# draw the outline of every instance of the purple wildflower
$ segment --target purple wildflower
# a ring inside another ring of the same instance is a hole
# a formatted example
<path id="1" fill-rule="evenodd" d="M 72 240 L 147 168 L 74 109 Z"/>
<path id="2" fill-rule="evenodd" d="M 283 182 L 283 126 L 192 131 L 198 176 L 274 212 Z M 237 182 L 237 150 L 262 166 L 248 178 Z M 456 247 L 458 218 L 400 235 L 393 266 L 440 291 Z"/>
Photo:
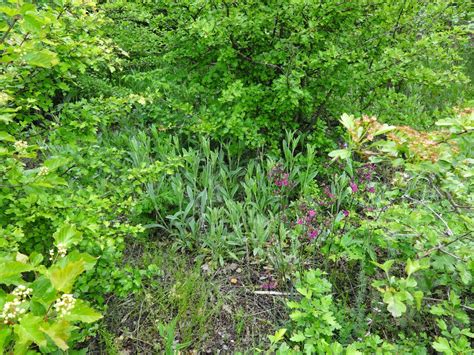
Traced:
<path id="1" fill-rule="evenodd" d="M 354 193 L 358 192 L 359 189 L 357 184 L 355 183 L 351 180 L 349 184 L 352 191 L 352 193 Z"/>
<path id="2" fill-rule="evenodd" d="M 368 187 L 367 190 L 367 192 L 371 193 L 375 193 L 375 187 Z"/>
<path id="3" fill-rule="evenodd" d="M 302 221 L 304 220 L 300 218 L 297 220 L 297 224 L 300 225 L 301 225 L 305 222 Z"/>
<path id="4" fill-rule="evenodd" d="M 326 194 L 328 198 L 333 199 L 335 198 L 335 195 L 331 193 L 328 187 L 325 187 L 324 192 Z"/>
<path id="5" fill-rule="evenodd" d="M 345 217 L 348 217 L 350 213 L 349 212 L 348 210 L 344 210 L 342 211 Z"/>
<path id="6" fill-rule="evenodd" d="M 310 239 L 314 239 L 319 235 L 319 231 L 315 229 L 311 230 L 309 233 L 309 237 Z"/>
<path id="7" fill-rule="evenodd" d="M 268 282 L 264 282 L 261 286 L 262 289 L 271 290 L 276 288 L 277 286 L 277 282 L 275 281 L 266 281 Z"/>
<path id="8" fill-rule="evenodd" d="M 308 216 L 312 218 L 316 215 L 316 211 L 314 210 L 309 210 L 308 212 Z"/>

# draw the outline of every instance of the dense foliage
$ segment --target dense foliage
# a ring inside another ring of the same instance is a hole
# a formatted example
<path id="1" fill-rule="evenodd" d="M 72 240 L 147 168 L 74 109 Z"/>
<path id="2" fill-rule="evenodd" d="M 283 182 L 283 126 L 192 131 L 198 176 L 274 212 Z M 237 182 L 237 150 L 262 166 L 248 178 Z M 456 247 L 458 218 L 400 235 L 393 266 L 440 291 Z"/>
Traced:
<path id="1" fill-rule="evenodd" d="M 474 112 L 472 108 L 472 27 L 469 1 L 203 1 L 113 1 L 67 0 L 44 1 L 6 0 L 0 7 L 0 353 L 172 353 L 183 350 L 299 354 L 424 353 L 472 354 L 474 191 Z"/>
<path id="2" fill-rule="evenodd" d="M 280 139 L 284 129 L 315 129 L 313 139 L 323 146 L 330 144 L 320 134 L 325 132 L 331 135 L 337 118 L 344 112 L 375 114 L 384 120 L 430 126 L 437 114 L 463 100 L 462 88 L 467 82 L 462 66 L 469 39 L 465 26 L 469 17 L 468 2 L 410 1 L 354 1 L 348 2 L 326 1 L 183 1 L 177 2 L 157 1 L 152 5 L 114 3 L 112 15 L 118 17 L 122 26 L 132 29 L 128 38 L 118 38 L 129 48 L 132 59 L 145 52 L 150 61 L 143 62 L 143 56 L 133 62 L 138 67 L 150 66 L 158 68 L 147 73 L 151 95 L 161 94 L 172 105 L 173 113 L 180 122 L 193 125 L 192 131 L 210 133 L 216 138 L 236 137 L 253 147 L 271 143 L 269 137 Z M 136 46 L 134 40 L 140 36 L 146 45 Z M 147 30 L 146 35 L 141 34 L 144 26 Z"/>

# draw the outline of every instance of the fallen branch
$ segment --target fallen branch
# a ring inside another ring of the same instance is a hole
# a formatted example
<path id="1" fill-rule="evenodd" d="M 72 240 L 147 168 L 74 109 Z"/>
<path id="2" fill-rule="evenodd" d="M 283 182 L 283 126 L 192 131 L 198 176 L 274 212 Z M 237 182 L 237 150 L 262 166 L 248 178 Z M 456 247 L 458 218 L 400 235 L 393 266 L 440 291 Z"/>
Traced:
<path id="1" fill-rule="evenodd" d="M 288 292 L 270 291 L 254 291 L 254 294 L 260 295 L 264 295 L 281 296 L 288 296 L 292 294 Z"/>

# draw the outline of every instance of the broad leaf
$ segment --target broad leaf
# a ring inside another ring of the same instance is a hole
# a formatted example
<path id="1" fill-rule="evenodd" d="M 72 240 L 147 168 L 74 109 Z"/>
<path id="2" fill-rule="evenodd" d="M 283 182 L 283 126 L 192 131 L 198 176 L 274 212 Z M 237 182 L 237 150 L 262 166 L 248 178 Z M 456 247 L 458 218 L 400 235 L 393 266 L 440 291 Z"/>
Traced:
<path id="1" fill-rule="evenodd" d="M 52 324 L 45 324 L 40 330 L 46 333 L 61 350 L 66 351 L 69 347 L 66 341 L 69 339 L 71 332 L 73 328 L 66 320 L 60 320 Z"/>
<path id="2" fill-rule="evenodd" d="M 341 159 L 346 159 L 350 157 L 350 150 L 346 149 L 337 149 L 339 150 L 334 150 L 329 153 L 328 155 L 334 159 L 332 160 Z"/>
<path id="3" fill-rule="evenodd" d="M 441 353 L 448 354 L 453 354 L 453 351 L 452 351 L 448 341 L 446 338 L 442 337 L 438 337 L 436 343 L 435 341 L 432 345 L 435 350 Z"/>
<path id="4" fill-rule="evenodd" d="M 349 131 L 351 131 L 355 129 L 354 117 L 345 113 L 343 114 L 342 115 L 340 121 L 343 126 Z"/>
<path id="5" fill-rule="evenodd" d="M 4 353 L 4 349 L 7 344 L 7 340 L 9 337 L 11 333 L 11 328 L 2 328 L 4 329 L 0 329 L 0 354 L 2 354 Z"/>
<path id="6" fill-rule="evenodd" d="M 388 312 L 389 311 L 392 315 L 392 316 L 396 318 L 401 316 L 402 314 L 406 312 L 406 306 L 403 301 L 404 301 L 402 294 L 398 293 L 394 294 L 390 292 L 386 292 L 384 295 L 384 301 L 387 305 Z"/>
<path id="7" fill-rule="evenodd" d="M 55 242 L 56 247 L 60 244 L 67 248 L 71 246 L 75 245 L 81 241 L 82 233 L 76 229 L 75 225 L 69 224 L 63 224 L 53 235 Z"/>
<path id="8" fill-rule="evenodd" d="M 7 284 L 7 285 L 20 283 L 22 280 L 22 273 L 33 270 L 35 268 L 31 265 L 27 264 L 16 261 L 6 260 L 0 260 L 0 283 Z"/>
<path id="9" fill-rule="evenodd" d="M 50 51 L 44 48 L 43 50 L 26 54 L 23 58 L 29 65 L 45 68 L 49 68 L 60 63 L 56 53 Z"/>
<path id="10" fill-rule="evenodd" d="M 65 265 L 61 265 L 57 264 L 52 266 L 47 272 L 47 276 L 56 290 L 66 293 L 70 293 L 72 289 L 74 283 L 79 275 L 86 270 L 85 263 L 82 259 L 77 261 L 68 261 Z"/>
<path id="11" fill-rule="evenodd" d="M 0 141 L 4 141 L 13 142 L 15 141 L 15 138 L 6 132 L 2 131 L 0 131 Z"/>
<path id="12" fill-rule="evenodd" d="M 41 347 L 47 346 L 47 339 L 44 334 L 40 329 L 40 328 L 44 322 L 42 317 L 38 317 L 31 314 L 26 314 L 19 323 L 14 326 L 14 331 L 17 336 L 19 340 L 18 340 L 16 345 L 20 348 L 27 346 L 32 342 L 36 344 Z"/>
<path id="13" fill-rule="evenodd" d="M 91 323 L 96 321 L 102 318 L 102 315 L 97 311 L 92 308 L 84 301 L 80 300 L 76 300 L 75 306 L 74 307 L 69 314 L 63 318 L 67 320 L 72 322 L 81 321 L 79 322 Z"/>

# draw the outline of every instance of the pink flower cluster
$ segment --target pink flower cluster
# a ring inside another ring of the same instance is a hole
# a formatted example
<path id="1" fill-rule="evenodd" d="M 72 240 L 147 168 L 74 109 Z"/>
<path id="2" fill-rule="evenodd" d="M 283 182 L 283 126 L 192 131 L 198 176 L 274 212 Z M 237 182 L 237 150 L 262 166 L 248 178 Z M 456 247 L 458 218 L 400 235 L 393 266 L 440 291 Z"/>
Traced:
<path id="1" fill-rule="evenodd" d="M 289 183 L 288 178 L 289 174 L 288 173 L 284 173 L 281 177 L 281 179 L 275 179 L 274 182 L 276 186 L 280 187 L 284 186 L 288 186 Z"/>
<path id="2" fill-rule="evenodd" d="M 315 219 L 317 212 L 313 209 L 309 209 L 305 214 L 305 216 L 297 219 L 296 224 L 301 225 L 303 225 L 307 230 L 307 234 L 310 240 L 312 240 L 318 237 L 320 231 L 319 231 L 315 225 L 316 220 Z M 301 209 L 306 210 L 305 206 Z"/>
<path id="3" fill-rule="evenodd" d="M 287 187 L 291 188 L 294 184 L 290 181 L 289 176 L 290 175 L 286 172 L 281 164 L 278 164 L 272 168 L 268 175 L 269 181 L 270 179 L 277 188 L 277 192 L 280 192 L 282 188 Z"/>

